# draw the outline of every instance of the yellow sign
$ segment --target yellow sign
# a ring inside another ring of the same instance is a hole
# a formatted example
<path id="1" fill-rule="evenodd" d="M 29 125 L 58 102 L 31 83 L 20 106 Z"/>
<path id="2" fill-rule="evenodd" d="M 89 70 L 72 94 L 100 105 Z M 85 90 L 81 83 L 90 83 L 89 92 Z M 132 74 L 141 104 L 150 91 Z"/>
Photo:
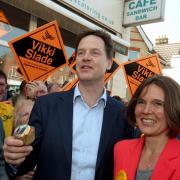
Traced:
<path id="1" fill-rule="evenodd" d="M 14 111 L 14 110 L 13 106 L 12 106 L 10 101 L 3 101 L 5 102 L 0 102 L 0 116 L 3 123 L 3 128 L 5 133 L 5 137 L 10 136 L 12 135 L 13 127 Z"/>
<path id="2" fill-rule="evenodd" d="M 26 81 L 41 80 L 45 80 L 48 76 L 49 75 L 58 69 L 66 65 L 67 65 L 67 57 L 62 38 L 59 29 L 58 25 L 56 21 L 54 21 L 40 27 L 35 30 L 17 38 L 9 42 L 9 45 L 12 51 L 23 75 L 26 80 Z"/>
<path id="3" fill-rule="evenodd" d="M 125 75 L 129 90 L 131 95 L 133 95 L 139 85 L 146 79 L 151 77 L 155 74 L 162 74 L 162 73 L 160 65 L 160 61 L 158 57 L 158 55 L 150 55 L 152 56 L 147 56 L 147 57 L 128 62 L 123 64 L 124 73 Z"/>
<path id="4" fill-rule="evenodd" d="M 127 176 L 126 172 L 124 170 L 120 170 L 118 173 L 118 174 L 115 179 L 116 180 L 127 180 L 128 179 Z"/>

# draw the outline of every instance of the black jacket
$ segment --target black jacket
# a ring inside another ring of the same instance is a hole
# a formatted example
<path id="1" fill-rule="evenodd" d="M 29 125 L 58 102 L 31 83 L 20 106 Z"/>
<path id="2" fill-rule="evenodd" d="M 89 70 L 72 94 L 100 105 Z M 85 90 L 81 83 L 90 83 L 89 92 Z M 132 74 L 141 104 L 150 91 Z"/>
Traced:
<path id="1" fill-rule="evenodd" d="M 27 172 L 31 169 L 37 164 L 37 168 L 33 179 L 40 180 L 70 180 L 71 174 L 72 148 L 72 130 L 73 108 L 73 101 L 74 89 L 68 92 L 56 93 L 41 97 L 37 100 L 33 108 L 30 118 L 29 124 L 35 127 L 36 131 L 36 139 L 33 146 L 33 152 L 26 159 L 19 168 L 18 174 L 22 174 Z M 125 113 L 124 110 L 124 106 L 119 102 L 113 99 L 108 95 L 107 100 L 106 106 L 104 110 L 103 122 L 97 159 L 96 166 L 95 176 L 95 180 L 113 180 L 113 149 L 116 142 L 122 139 L 128 138 L 132 136 L 127 133 L 128 129 L 129 131 L 126 119 L 124 117 Z"/>

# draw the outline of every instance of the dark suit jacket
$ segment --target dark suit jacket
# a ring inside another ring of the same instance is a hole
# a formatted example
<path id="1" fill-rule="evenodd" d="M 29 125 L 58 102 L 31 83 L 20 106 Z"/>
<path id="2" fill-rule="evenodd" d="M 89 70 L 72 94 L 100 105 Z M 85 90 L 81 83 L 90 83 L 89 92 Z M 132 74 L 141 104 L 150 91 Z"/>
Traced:
<path id="1" fill-rule="evenodd" d="M 33 167 L 37 164 L 37 167 L 34 179 L 41 180 L 70 180 L 71 174 L 72 148 L 72 130 L 73 108 L 73 101 L 74 89 L 68 92 L 56 93 L 41 97 L 37 100 L 33 108 L 29 124 L 35 127 L 36 131 L 36 139 L 33 146 L 33 151 L 24 162 L 19 169 L 19 174 L 27 172 Z M 109 180 L 113 179 L 113 148 L 116 142 L 119 140 L 127 138 L 129 135 L 127 132 L 127 122 L 124 116 L 124 106 L 119 102 L 115 100 L 108 96 L 107 99 L 107 103 L 104 112 L 102 128 L 99 147 L 96 165 L 95 180 Z"/>

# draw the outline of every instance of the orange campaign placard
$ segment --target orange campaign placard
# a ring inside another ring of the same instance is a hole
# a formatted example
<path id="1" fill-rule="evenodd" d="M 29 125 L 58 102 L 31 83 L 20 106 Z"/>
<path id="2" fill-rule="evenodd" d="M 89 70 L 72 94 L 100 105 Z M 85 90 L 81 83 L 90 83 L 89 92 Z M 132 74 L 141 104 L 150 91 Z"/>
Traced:
<path id="1" fill-rule="evenodd" d="M 75 58 L 76 56 L 75 51 L 74 51 L 71 56 L 68 60 L 68 64 L 71 65 L 75 62 Z"/>
<path id="2" fill-rule="evenodd" d="M 162 71 L 160 66 L 160 62 L 159 58 L 157 54 L 149 56 L 143 58 L 132 61 L 127 61 L 129 62 L 125 63 L 122 64 L 126 80 L 130 94 L 133 95 L 139 85 L 146 79 L 151 77 L 155 74 L 162 74 Z"/>
<path id="3" fill-rule="evenodd" d="M 106 74 L 105 75 L 105 80 L 104 78 L 105 84 L 114 76 L 114 75 L 121 67 L 122 66 L 118 63 L 117 59 L 113 58 L 113 63 L 110 70 L 107 70 Z"/>
<path id="4" fill-rule="evenodd" d="M 75 70 L 76 61 L 75 63 L 76 58 L 75 60 L 76 56 L 75 51 L 74 51 L 71 56 L 68 60 L 68 64 L 72 73 L 76 73 L 76 68 Z"/>
<path id="5" fill-rule="evenodd" d="M 3 23 L 9 24 L 9 22 L 4 13 L 0 8 L 0 22 L 5 22 Z"/>
<path id="6" fill-rule="evenodd" d="M 60 68 L 61 68 L 68 64 L 67 57 L 62 38 L 59 29 L 57 22 L 58 21 L 53 21 L 34 30 L 13 40 L 9 42 L 9 45 L 13 53 L 21 71 L 26 81 L 40 80 L 44 80 L 52 73 Z"/>
<path id="7" fill-rule="evenodd" d="M 12 30 L 12 28 L 9 24 L 9 22 L 4 13 L 0 8 L 0 37 L 2 37 L 7 34 Z"/>

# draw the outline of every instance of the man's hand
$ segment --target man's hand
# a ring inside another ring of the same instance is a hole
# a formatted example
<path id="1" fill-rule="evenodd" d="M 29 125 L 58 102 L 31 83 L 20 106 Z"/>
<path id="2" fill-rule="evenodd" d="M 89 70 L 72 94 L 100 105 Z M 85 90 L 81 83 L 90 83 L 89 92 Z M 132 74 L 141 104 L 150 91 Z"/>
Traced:
<path id="1" fill-rule="evenodd" d="M 6 162 L 10 164 L 17 165 L 21 164 L 30 153 L 32 150 L 32 146 L 25 146 L 23 143 L 23 141 L 16 139 L 12 136 L 5 138 L 3 149 L 4 151 L 4 157 Z"/>
<path id="2" fill-rule="evenodd" d="M 45 95 L 48 93 L 47 88 L 44 82 L 43 81 L 33 80 L 35 81 L 31 81 L 26 84 L 26 96 L 31 99 L 35 99 L 40 96 Z"/>

